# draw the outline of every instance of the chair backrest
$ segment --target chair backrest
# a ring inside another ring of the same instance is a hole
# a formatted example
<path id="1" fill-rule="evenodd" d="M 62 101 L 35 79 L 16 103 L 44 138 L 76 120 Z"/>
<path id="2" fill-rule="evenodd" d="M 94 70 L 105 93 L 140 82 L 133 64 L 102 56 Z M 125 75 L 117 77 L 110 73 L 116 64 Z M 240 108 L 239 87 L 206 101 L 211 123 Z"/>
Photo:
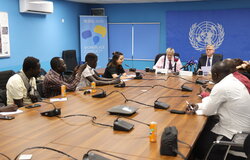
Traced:
<path id="1" fill-rule="evenodd" d="M 249 159 L 250 157 L 250 133 L 246 138 L 244 142 L 244 146 L 243 146 L 245 154 L 246 154 Z"/>
<path id="2" fill-rule="evenodd" d="M 76 66 L 78 65 L 77 62 L 76 54 L 76 50 L 64 50 L 62 53 L 62 57 L 64 60 L 67 67 L 68 72 L 69 71 L 73 71 Z"/>
<path id="3" fill-rule="evenodd" d="M 160 53 L 156 55 L 154 64 L 156 64 L 160 57 L 164 55 L 166 55 L 166 53 Z"/>
<path id="4" fill-rule="evenodd" d="M 160 57 L 164 55 L 166 55 L 166 53 L 160 53 L 156 55 L 155 59 L 154 64 L 156 64 Z M 178 56 L 180 59 L 180 54 L 178 53 L 174 53 L 174 56 Z"/>
<path id="5" fill-rule="evenodd" d="M 8 80 L 11 76 L 15 74 L 16 73 L 12 70 L 8 70 L 6 71 L 1 71 L 0 74 L 0 89 L 5 90 L 6 89 L 6 85 L 8 81 Z"/>

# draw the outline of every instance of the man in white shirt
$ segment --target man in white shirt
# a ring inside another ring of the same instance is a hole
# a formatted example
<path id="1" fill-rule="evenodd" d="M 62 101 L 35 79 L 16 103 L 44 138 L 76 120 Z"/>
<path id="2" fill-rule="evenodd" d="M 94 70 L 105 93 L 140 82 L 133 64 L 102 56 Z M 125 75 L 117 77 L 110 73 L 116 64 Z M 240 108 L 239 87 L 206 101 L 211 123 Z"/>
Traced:
<path id="1" fill-rule="evenodd" d="M 95 70 L 94 71 L 95 67 L 96 69 L 97 63 L 98 58 L 96 54 L 92 53 L 88 53 L 85 57 L 85 62 L 87 62 L 87 66 L 83 72 L 82 73 L 80 82 L 77 87 L 77 89 L 80 89 L 87 86 L 90 86 L 91 82 L 95 82 L 97 86 L 105 85 L 114 84 L 120 83 L 120 79 L 118 78 L 113 79 L 111 78 L 107 78 L 99 77 Z"/>
<path id="2" fill-rule="evenodd" d="M 18 73 L 9 78 L 9 79 L 6 86 L 7 92 L 7 103 L 8 105 L 12 104 L 16 104 L 19 108 L 27 104 L 38 101 L 37 100 L 37 95 L 36 78 L 40 72 L 40 65 L 39 60 L 33 57 L 26 57 L 23 63 L 23 69 Z"/>
<path id="3" fill-rule="evenodd" d="M 243 131 L 250 132 L 250 106 L 249 108 L 250 100 L 250 86 L 249 88 L 250 81 L 247 77 L 237 72 L 232 73 L 232 69 L 233 65 L 229 63 L 231 61 L 223 61 L 215 64 L 212 68 L 212 80 L 216 83 L 212 90 L 210 95 L 202 100 L 202 103 L 189 105 L 187 108 L 188 112 L 194 112 L 197 108 L 200 113 L 208 116 L 215 115 L 219 115 L 219 121 L 212 129 L 212 130 L 202 134 L 201 135 L 194 150 L 196 156 L 200 159 L 204 159 L 210 147 L 214 141 L 216 141 L 217 137 L 221 135 L 223 140 L 231 140 L 234 134 Z M 219 146 L 214 148 L 210 154 L 209 159 L 223 159 L 226 148 Z"/>

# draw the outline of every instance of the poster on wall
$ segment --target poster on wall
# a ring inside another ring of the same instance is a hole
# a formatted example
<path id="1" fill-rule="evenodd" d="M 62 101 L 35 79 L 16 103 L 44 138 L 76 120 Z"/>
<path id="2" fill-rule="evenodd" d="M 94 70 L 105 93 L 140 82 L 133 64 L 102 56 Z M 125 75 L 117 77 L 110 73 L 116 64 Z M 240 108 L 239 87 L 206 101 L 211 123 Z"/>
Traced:
<path id="1" fill-rule="evenodd" d="M 8 17 L 8 13 L 4 12 L 0 12 L 0 58 L 3 57 L 10 57 L 10 49 L 9 34 Z"/>
<path id="2" fill-rule="evenodd" d="M 85 57 L 87 53 L 95 53 L 98 57 L 98 61 L 97 68 L 105 68 L 108 61 L 108 42 L 107 23 L 107 17 L 105 16 L 80 16 L 80 33 L 81 53 L 81 61 L 85 61 Z"/>

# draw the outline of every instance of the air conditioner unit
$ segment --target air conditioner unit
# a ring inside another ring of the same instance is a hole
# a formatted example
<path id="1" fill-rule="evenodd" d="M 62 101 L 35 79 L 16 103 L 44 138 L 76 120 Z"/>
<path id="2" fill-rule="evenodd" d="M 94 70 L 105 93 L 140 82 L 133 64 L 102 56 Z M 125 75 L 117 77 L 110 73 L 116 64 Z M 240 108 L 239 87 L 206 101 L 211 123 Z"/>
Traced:
<path id="1" fill-rule="evenodd" d="M 53 2 L 49 1 L 39 0 L 19 0 L 19 5 L 21 14 L 22 13 L 27 13 L 44 14 L 48 14 L 53 13 Z"/>

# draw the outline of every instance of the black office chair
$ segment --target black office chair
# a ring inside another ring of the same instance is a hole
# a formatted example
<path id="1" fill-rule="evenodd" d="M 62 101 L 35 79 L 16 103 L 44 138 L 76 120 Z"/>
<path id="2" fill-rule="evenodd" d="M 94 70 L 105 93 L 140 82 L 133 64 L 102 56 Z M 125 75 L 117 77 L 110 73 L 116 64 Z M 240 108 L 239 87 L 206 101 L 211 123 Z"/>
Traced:
<path id="1" fill-rule="evenodd" d="M 232 141 L 223 141 L 217 140 L 219 141 L 214 141 L 212 146 L 210 148 L 205 159 L 205 160 L 209 159 L 209 157 L 210 153 L 215 145 L 220 145 L 227 146 L 227 150 L 224 156 L 224 160 L 226 160 L 227 159 L 229 154 L 235 156 L 235 152 L 238 152 L 238 155 L 240 151 L 242 153 L 244 152 L 247 157 L 247 160 L 250 159 L 250 133 L 246 133 L 242 132 L 244 133 L 239 133 L 234 135 Z M 234 159 L 236 158 L 234 157 L 234 158 L 230 158 L 229 160 Z M 238 141 L 236 140 L 237 138 L 238 140 Z M 236 141 L 238 142 L 235 142 Z"/>
<path id="2" fill-rule="evenodd" d="M 75 67 L 78 65 L 76 55 L 76 50 L 64 50 L 62 53 L 62 57 L 67 67 L 67 69 L 65 73 L 67 75 L 69 75 L 73 73 Z"/>
<path id="3" fill-rule="evenodd" d="M 6 71 L 1 71 L 0 74 L 0 103 L 4 103 L 6 106 L 7 101 L 6 92 L 6 85 L 10 77 L 16 73 L 12 70 L 8 70 Z"/>
<path id="4" fill-rule="evenodd" d="M 155 65 L 161 56 L 166 55 L 166 53 L 161 53 L 157 54 L 155 58 L 154 65 Z M 180 54 L 178 53 L 174 53 L 174 56 L 178 56 L 180 59 Z"/>
<path id="5" fill-rule="evenodd" d="M 0 89 L 6 90 L 4 89 L 6 89 L 6 85 L 8 81 L 8 80 L 11 76 L 15 74 L 16 73 L 12 70 L 9 70 L 5 71 L 1 71 L 0 74 Z"/>

